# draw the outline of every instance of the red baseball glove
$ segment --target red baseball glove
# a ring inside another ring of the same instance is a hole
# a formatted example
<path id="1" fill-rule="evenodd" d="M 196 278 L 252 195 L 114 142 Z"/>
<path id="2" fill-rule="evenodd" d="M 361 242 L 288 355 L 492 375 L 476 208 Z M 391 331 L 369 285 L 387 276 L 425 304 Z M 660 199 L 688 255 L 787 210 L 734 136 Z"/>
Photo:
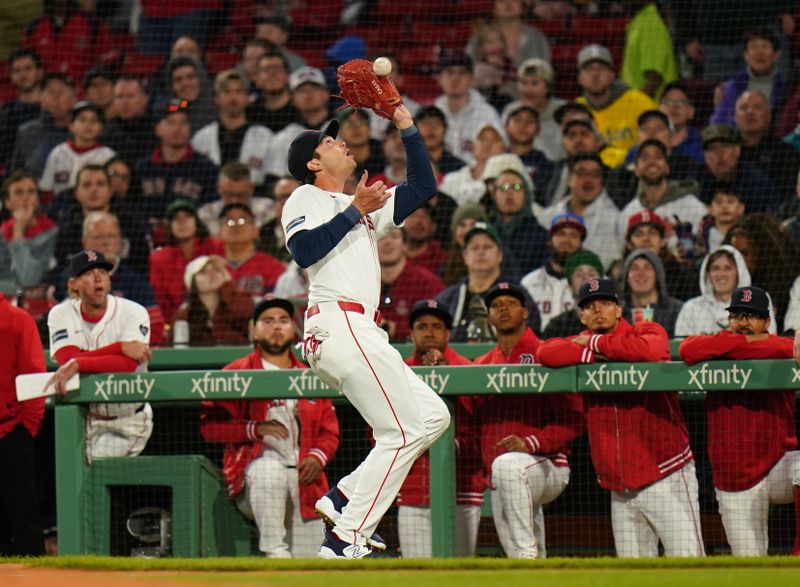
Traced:
<path id="1" fill-rule="evenodd" d="M 340 97 L 350 106 L 356 108 L 369 108 L 385 119 L 391 119 L 398 105 L 402 104 L 402 99 L 396 87 L 389 77 L 380 77 L 373 72 L 371 60 L 355 59 L 349 61 L 338 67 L 337 72 L 337 78 L 340 90 Z"/>

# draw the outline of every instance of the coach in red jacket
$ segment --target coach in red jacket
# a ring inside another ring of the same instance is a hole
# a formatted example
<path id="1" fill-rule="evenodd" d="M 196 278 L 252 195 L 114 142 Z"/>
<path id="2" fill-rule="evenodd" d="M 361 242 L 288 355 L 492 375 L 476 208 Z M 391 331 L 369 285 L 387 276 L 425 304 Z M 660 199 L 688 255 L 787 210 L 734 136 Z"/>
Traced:
<path id="1" fill-rule="evenodd" d="M 501 544 L 509 558 L 544 558 L 546 554 L 545 532 L 542 505 L 554 501 L 563 491 L 569 482 L 568 444 L 584 432 L 581 396 L 574 395 L 537 394 L 533 395 L 498 395 L 486 397 L 479 409 L 481 424 L 481 448 L 484 470 L 491 473 L 493 519 Z M 484 297 L 489 313 L 489 322 L 496 331 L 498 344 L 492 351 L 476 359 L 475 364 L 532 364 L 541 342 L 527 324 L 526 291 L 516 283 L 500 282 L 491 288 Z"/>
<path id="2" fill-rule="evenodd" d="M 245 515 L 256 521 L 260 535 L 259 548 L 269 557 L 283 558 L 315 556 L 325 526 L 314 510 L 314 504 L 330 488 L 323 469 L 335 455 L 339 442 L 339 424 L 331 401 L 327 399 L 307 400 L 280 400 L 202 401 L 201 432 L 206 441 L 226 443 L 224 455 L 224 472 L 231 495 Z M 254 309 L 251 332 L 256 348 L 252 353 L 225 366 L 226 370 L 244 370 L 306 368 L 292 353 L 291 347 L 295 340 L 292 304 L 287 299 L 274 298 L 261 301 Z M 287 544 L 284 520 L 291 518 L 291 546 Z M 287 516 L 287 503 L 291 503 L 292 512 Z"/>
<path id="3" fill-rule="evenodd" d="M 486 485 L 480 464 L 477 431 L 474 425 L 474 398 L 469 396 L 456 396 L 454 403 L 456 430 L 456 473 L 457 479 L 456 556 L 474 556 L 480 519 L 480 510 Z M 429 458 L 427 450 L 413 465 L 397 496 L 398 512 L 398 534 L 402 555 L 406 558 L 428 558 L 432 557 L 429 466 Z M 408 366 L 470 365 L 471 361 L 455 352 L 448 344 L 452 326 L 452 317 L 447 309 L 434 299 L 419 300 L 413 305 L 408 319 L 411 342 L 414 346 L 414 354 L 405 361 Z"/>
<path id="4" fill-rule="evenodd" d="M 766 556 L 768 549 L 768 516 L 770 503 L 796 503 L 796 535 L 792 554 L 800 554 L 800 458 L 794 420 L 796 391 L 792 389 L 771 391 L 730 391 L 708 392 L 706 402 L 709 456 L 720 514 L 732 552 L 736 556 Z M 680 357 L 688 364 L 715 359 L 742 360 L 792 358 L 793 340 L 769 334 L 769 299 L 765 291 L 757 287 L 745 287 L 734 290 L 729 308 L 730 328 L 713 335 L 688 337 L 680 344 Z"/>
<path id="5" fill-rule="evenodd" d="M 601 487 L 612 491 L 612 524 L 617 554 L 623 557 L 657 557 L 659 539 L 667 556 L 702 556 L 704 552 L 698 508 L 698 488 L 688 434 L 676 393 L 624 393 L 603 392 L 584 395 L 587 425 L 593 462 Z M 607 279 L 590 279 L 579 288 L 578 299 L 581 321 L 588 329 L 576 337 L 547 340 L 539 349 L 538 358 L 544 366 L 558 367 L 602 360 L 628 362 L 669 361 L 669 341 L 663 326 L 650 322 L 642 322 L 632 326 L 623 319 L 613 280 Z"/>

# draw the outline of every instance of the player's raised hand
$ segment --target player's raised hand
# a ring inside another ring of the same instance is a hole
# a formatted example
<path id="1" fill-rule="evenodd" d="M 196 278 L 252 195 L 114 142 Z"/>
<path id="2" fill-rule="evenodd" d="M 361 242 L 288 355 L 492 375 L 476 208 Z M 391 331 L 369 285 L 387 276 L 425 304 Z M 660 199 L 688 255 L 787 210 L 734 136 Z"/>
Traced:
<path id="1" fill-rule="evenodd" d="M 367 187 L 366 182 L 368 178 L 368 172 L 365 170 L 356 188 L 353 204 L 363 216 L 381 208 L 385 205 L 391 195 L 382 181 L 378 181 Z"/>
<path id="2" fill-rule="evenodd" d="M 151 351 L 149 347 L 146 343 L 139 341 L 127 341 L 121 343 L 121 349 L 124 355 L 140 363 L 148 362 L 151 357 Z"/>
<path id="3" fill-rule="evenodd" d="M 413 117 L 408 109 L 404 104 L 400 104 L 396 109 L 392 117 L 392 121 L 398 129 L 403 129 L 411 127 L 413 124 Z"/>

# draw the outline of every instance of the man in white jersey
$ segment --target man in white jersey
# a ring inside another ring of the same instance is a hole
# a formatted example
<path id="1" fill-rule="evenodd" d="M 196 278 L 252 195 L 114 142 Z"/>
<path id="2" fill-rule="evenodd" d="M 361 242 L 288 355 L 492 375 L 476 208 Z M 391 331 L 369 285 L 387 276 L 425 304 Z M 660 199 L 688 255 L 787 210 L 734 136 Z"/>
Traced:
<path id="1" fill-rule="evenodd" d="M 71 257 L 68 268 L 68 291 L 71 297 L 52 309 L 48 317 L 51 356 L 60 366 L 47 385 L 54 385 L 57 393 L 65 393 L 66 381 L 76 373 L 86 374 L 124 372 L 146 372 L 149 357 L 150 318 L 147 310 L 135 302 L 109 294 L 111 287 L 110 270 L 114 267 L 101 253 L 93 250 L 84 250 Z M 86 421 L 87 455 L 89 459 L 107 457 L 136 456 L 143 450 L 152 432 L 152 411 L 149 403 L 91 403 Z"/>
<path id="2" fill-rule="evenodd" d="M 363 174 L 353 197 L 342 193 L 346 182 L 357 166 L 344 141 L 337 141 L 338 123 L 334 120 L 325 131 L 305 131 L 294 139 L 289 149 L 288 166 L 292 175 L 303 184 L 287 200 L 281 215 L 288 247 L 297 263 L 308 270 L 310 284 L 303 345 L 306 360 L 322 381 L 343 393 L 373 429 L 375 445 L 365 460 L 315 505 L 318 512 L 335 526 L 327 535 L 318 556 L 322 558 L 364 558 L 382 545 L 371 539 L 384 513 L 391 506 L 413 463 L 447 428 L 451 419 L 445 403 L 405 365 L 400 354 L 389 344 L 387 333 L 380 328 L 379 301 L 381 278 L 376 242 L 436 193 L 436 184 L 426 150 L 408 109 L 400 104 L 391 119 L 401 133 L 407 157 L 407 182 L 389 190 L 379 181 L 366 188 L 367 172 Z"/>

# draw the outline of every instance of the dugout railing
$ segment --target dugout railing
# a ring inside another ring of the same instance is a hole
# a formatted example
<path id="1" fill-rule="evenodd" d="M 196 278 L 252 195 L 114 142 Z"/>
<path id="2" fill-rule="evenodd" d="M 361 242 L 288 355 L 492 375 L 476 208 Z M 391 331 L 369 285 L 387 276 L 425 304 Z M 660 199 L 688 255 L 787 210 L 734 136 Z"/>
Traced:
<path id="1" fill-rule="evenodd" d="M 220 371 L 215 368 L 230 358 L 243 355 L 242 348 L 204 350 L 174 354 L 164 350 L 154 361 L 155 368 L 182 368 L 199 365 L 201 355 L 213 353 L 214 368 L 132 374 L 107 374 L 82 377 L 80 389 L 59 400 L 55 408 L 57 505 L 60 554 L 86 554 L 98 552 L 97 541 L 89 540 L 104 524 L 92 517 L 98 497 L 89 490 L 91 469 L 84 456 L 84 405 L 93 402 L 148 401 L 152 403 L 210 400 L 272 398 L 338 398 L 340 394 L 328 388 L 309 370 L 257 371 Z M 682 399 L 702 399 L 706 391 L 800 389 L 800 368 L 791 360 L 767 360 L 763 361 L 717 361 L 700 363 L 689 367 L 681 362 L 657 363 L 602 363 L 554 369 L 545 368 L 540 365 L 512 365 L 414 368 L 442 396 L 496 394 L 679 391 Z M 430 450 L 430 483 L 432 526 L 432 550 L 435 557 L 453 557 L 455 504 L 454 434 L 453 426 Z M 221 554 L 221 550 L 213 547 L 176 549 L 175 555 L 202 556 Z M 195 524 L 205 532 L 213 532 L 211 520 L 198 519 Z M 102 466 L 115 467 L 108 461 L 119 460 L 119 467 L 131 459 L 107 459 Z M 484 349 L 474 348 L 469 354 L 474 356 Z M 196 517 L 203 517 L 198 503 Z"/>

